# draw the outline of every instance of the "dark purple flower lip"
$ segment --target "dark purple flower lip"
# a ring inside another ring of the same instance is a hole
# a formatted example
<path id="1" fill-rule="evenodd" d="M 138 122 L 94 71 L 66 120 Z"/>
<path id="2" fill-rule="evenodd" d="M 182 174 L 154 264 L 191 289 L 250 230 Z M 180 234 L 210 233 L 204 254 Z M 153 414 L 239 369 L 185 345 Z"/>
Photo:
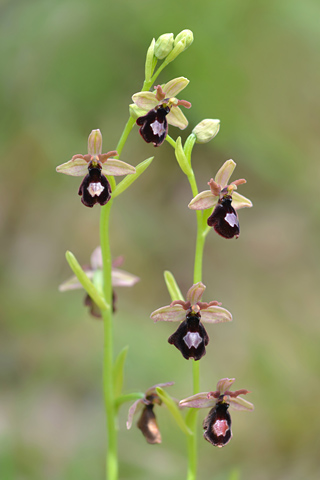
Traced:
<path id="1" fill-rule="evenodd" d="M 144 116 L 138 118 L 136 122 L 140 127 L 139 132 L 143 139 L 148 143 L 152 143 L 156 147 L 161 145 L 164 141 L 167 135 L 168 131 L 168 123 L 166 117 L 170 111 L 170 107 L 161 104 L 152 109 Z"/>
<path id="2" fill-rule="evenodd" d="M 82 197 L 81 200 L 84 205 L 92 208 L 97 202 L 101 205 L 105 205 L 111 198 L 111 187 L 109 182 L 105 176 L 101 172 L 102 166 L 98 163 L 94 163 L 90 162 L 88 169 L 88 174 L 84 178 L 79 188 L 78 194 Z"/>
<path id="3" fill-rule="evenodd" d="M 217 403 L 215 407 L 211 409 L 209 413 L 205 419 L 203 423 L 204 433 L 204 438 L 209 442 L 215 446 L 222 447 L 226 445 L 230 441 L 232 437 L 231 424 L 231 417 L 228 411 L 229 404 L 222 401 Z"/>
<path id="4" fill-rule="evenodd" d="M 162 388 L 173 385 L 173 382 L 169 382 L 165 383 L 157 384 L 146 390 L 144 397 L 137 400 L 133 403 L 129 409 L 127 424 L 127 429 L 131 428 L 134 415 L 139 411 L 143 410 L 137 423 L 138 428 L 141 430 L 148 443 L 152 444 L 161 443 L 161 436 L 153 409 L 155 405 L 161 405 L 162 402 L 156 391 L 157 386 Z"/>
<path id="5" fill-rule="evenodd" d="M 173 345 L 182 353 L 183 357 L 187 359 L 192 358 L 196 361 L 201 359 L 205 355 L 206 351 L 205 347 L 209 344 L 209 337 L 204 327 L 200 321 L 201 316 L 200 312 L 196 313 L 190 309 L 189 313 L 187 313 L 186 318 L 179 326 L 177 330 L 169 337 L 168 342 Z"/>
<path id="6" fill-rule="evenodd" d="M 156 444 L 161 443 L 162 440 L 161 435 L 154 412 L 153 413 L 154 404 L 150 404 L 145 406 L 137 423 L 137 427 L 140 429 L 146 440 L 150 444 Z"/>
<path id="7" fill-rule="evenodd" d="M 232 196 L 228 195 L 224 195 L 218 202 L 213 212 L 207 221 L 208 226 L 213 227 L 216 232 L 223 237 L 229 239 L 234 237 L 239 238 L 240 230 L 238 216 L 236 210 L 232 206 Z"/>

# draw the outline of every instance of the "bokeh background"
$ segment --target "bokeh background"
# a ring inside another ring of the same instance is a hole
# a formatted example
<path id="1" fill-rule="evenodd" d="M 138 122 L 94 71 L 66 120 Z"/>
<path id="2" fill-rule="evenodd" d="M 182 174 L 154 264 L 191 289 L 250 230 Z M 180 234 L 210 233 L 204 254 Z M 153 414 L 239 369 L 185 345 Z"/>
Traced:
<path id="1" fill-rule="evenodd" d="M 216 449 L 202 439 L 199 420 L 199 478 L 278 480 L 318 479 L 320 474 L 319 447 L 320 419 L 317 411 L 320 396 L 319 319 L 319 127 L 320 109 L 319 90 L 320 6 L 318 0 L 203 0 L 195 2 L 164 0 L 160 2 L 121 0 L 117 2 L 89 0 L 2 0 L 0 4 L 1 113 L 0 146 L 2 171 L 0 179 L 1 276 L 0 327 L 0 480 L 80 480 L 104 478 L 105 424 L 102 394 L 102 324 L 89 316 L 83 305 L 83 292 L 59 293 L 57 286 L 71 275 L 63 254 L 69 248 L 84 265 L 98 242 L 99 207 L 85 209 L 77 194 L 79 179 L 55 174 L 55 166 L 86 150 L 87 135 L 94 128 L 102 129 L 105 151 L 114 149 L 127 118 L 131 94 L 140 90 L 143 79 L 145 52 L 152 38 L 167 32 L 177 33 L 186 27 L 194 31 L 195 43 L 163 72 L 160 83 L 179 75 L 191 80 L 182 96 L 194 105 L 187 114 L 191 127 L 182 133 L 183 140 L 202 118 L 221 118 L 221 133 L 209 144 L 194 147 L 193 163 L 200 191 L 226 159 L 232 158 L 238 163 L 235 178 L 248 178 L 240 192 L 253 200 L 254 209 L 240 211 L 241 233 L 238 241 L 225 241 L 212 231 L 207 240 L 204 265 L 205 300 L 219 299 L 234 315 L 233 323 L 207 327 L 211 339 L 206 355 L 201 361 L 201 389 L 212 390 L 220 377 L 236 377 L 235 388 L 248 388 L 255 413 L 233 413 L 233 440 L 225 449 Z M 144 390 L 156 382 L 176 381 L 170 393 L 179 399 L 192 394 L 191 365 L 166 340 L 173 331 L 173 325 L 151 323 L 149 312 L 170 302 L 162 277 L 164 269 L 172 270 L 184 293 L 191 286 L 195 237 L 195 213 L 185 208 L 192 196 L 168 143 L 157 149 L 144 143 L 135 128 L 123 152 L 122 159 L 134 165 L 156 153 L 155 160 L 143 177 L 118 199 L 112 211 L 112 255 L 125 255 L 125 269 L 140 276 L 141 282 L 131 289 L 118 289 L 118 312 L 115 319 L 115 350 L 129 344 L 129 360 L 126 367 L 125 392 Z M 157 409 L 163 444 L 148 446 L 138 429 L 125 430 L 126 406 L 120 411 L 119 434 L 122 479 L 184 479 L 186 466 L 186 440 L 164 408 Z M 170 132 L 174 138 L 182 132 L 172 128 Z"/>

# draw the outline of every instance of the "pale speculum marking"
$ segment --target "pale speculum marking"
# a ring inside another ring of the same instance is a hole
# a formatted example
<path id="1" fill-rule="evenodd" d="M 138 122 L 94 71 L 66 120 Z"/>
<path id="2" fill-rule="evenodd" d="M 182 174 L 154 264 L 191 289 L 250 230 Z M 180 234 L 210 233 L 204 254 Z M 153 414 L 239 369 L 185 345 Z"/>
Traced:
<path id="1" fill-rule="evenodd" d="M 225 221 L 232 227 L 233 227 L 238 224 L 237 216 L 233 213 L 227 213 L 225 217 Z"/>
<path id="2" fill-rule="evenodd" d="M 213 431 L 216 436 L 225 436 L 226 432 L 230 429 L 226 420 L 216 420 L 216 421 L 213 426 Z"/>
<path id="3" fill-rule="evenodd" d="M 151 127 L 154 135 L 156 135 L 161 136 L 164 132 L 165 134 L 165 129 L 163 125 L 163 123 L 161 123 L 156 120 L 151 124 L 150 125 Z"/>
<path id="4" fill-rule="evenodd" d="M 198 332 L 189 332 L 182 338 L 189 349 L 192 347 L 197 348 L 200 344 L 202 341 L 202 339 Z"/>
<path id="5" fill-rule="evenodd" d="M 101 185 L 101 183 L 100 182 L 94 183 L 93 182 L 89 184 L 88 189 L 89 194 L 93 197 L 96 196 L 100 196 L 105 187 Z"/>

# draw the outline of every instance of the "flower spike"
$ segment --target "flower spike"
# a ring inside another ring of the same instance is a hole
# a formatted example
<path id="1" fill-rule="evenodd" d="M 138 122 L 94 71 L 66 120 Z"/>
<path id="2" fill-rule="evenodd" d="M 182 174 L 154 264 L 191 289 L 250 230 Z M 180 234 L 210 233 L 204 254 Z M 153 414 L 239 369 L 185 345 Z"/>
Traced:
<path id="1" fill-rule="evenodd" d="M 182 322 L 174 333 L 169 337 L 168 342 L 176 347 L 186 359 L 193 358 L 198 361 L 207 353 L 205 348 L 209 342 L 209 337 L 202 322 L 213 323 L 223 322 L 232 320 L 232 316 L 229 311 L 221 307 L 220 303 L 216 301 L 212 301 L 208 303 L 200 301 L 206 287 L 200 281 L 191 287 L 187 294 L 187 301 L 177 300 L 172 302 L 170 305 L 159 308 L 152 313 L 151 317 L 155 322 L 160 321 L 178 321 Z"/>
<path id="2" fill-rule="evenodd" d="M 235 168 L 236 164 L 233 160 L 228 160 L 222 166 L 216 174 L 215 179 L 211 179 L 208 183 L 210 190 L 203 191 L 194 197 L 188 206 L 190 209 L 203 210 L 215 207 L 212 213 L 207 220 L 208 225 L 213 227 L 217 233 L 225 238 L 238 238 L 240 231 L 237 210 L 246 207 L 252 207 L 252 203 L 250 200 L 236 192 L 237 186 L 246 183 L 246 179 L 239 179 L 232 182 L 228 186 L 228 182 Z"/>
<path id="3" fill-rule="evenodd" d="M 213 392 L 205 392 L 197 394 L 180 401 L 179 405 L 182 407 L 197 408 L 211 408 L 210 412 L 204 420 L 203 424 L 204 432 L 204 438 L 215 446 L 222 447 L 226 445 L 232 438 L 231 421 L 231 417 L 228 411 L 229 407 L 235 410 L 242 410 L 253 411 L 254 405 L 239 396 L 250 392 L 244 389 L 235 391 L 229 391 L 230 386 L 234 383 L 235 379 L 223 378 L 217 382 L 217 390 Z"/>

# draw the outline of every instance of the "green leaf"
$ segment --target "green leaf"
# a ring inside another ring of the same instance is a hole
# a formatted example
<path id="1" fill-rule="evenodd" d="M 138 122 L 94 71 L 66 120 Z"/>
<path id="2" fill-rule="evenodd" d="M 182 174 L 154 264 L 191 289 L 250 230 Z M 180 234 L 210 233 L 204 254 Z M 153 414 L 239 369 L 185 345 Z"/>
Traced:
<path id="1" fill-rule="evenodd" d="M 176 141 L 175 155 L 179 165 L 181 169 L 187 176 L 191 176 L 192 174 L 192 169 L 190 164 L 184 152 L 182 145 L 181 137 L 178 137 Z"/>
<path id="2" fill-rule="evenodd" d="M 172 301 L 179 300 L 184 300 L 184 298 L 173 275 L 170 271 L 165 271 L 164 273 L 164 277 L 167 288 Z"/>
<path id="3" fill-rule="evenodd" d="M 117 185 L 112 194 L 112 198 L 114 199 L 115 198 L 122 193 L 141 175 L 147 168 L 151 163 L 154 157 L 150 157 L 139 164 L 136 168 L 136 173 L 134 174 L 128 175 Z"/>
<path id="4" fill-rule="evenodd" d="M 123 380 L 124 374 L 123 372 L 126 358 L 128 350 L 128 345 L 121 350 L 116 359 L 114 364 L 113 371 L 114 394 L 116 398 L 117 397 L 121 395 L 123 386 Z"/>
<path id="5" fill-rule="evenodd" d="M 171 413 L 180 429 L 187 435 L 193 435 L 193 432 L 188 428 L 184 419 L 175 401 L 171 398 L 169 394 L 159 387 L 157 387 L 156 390 L 158 395 L 162 401 L 167 407 L 170 412 Z"/>
<path id="6" fill-rule="evenodd" d="M 81 284 L 88 294 L 101 310 L 106 310 L 110 308 L 108 304 L 88 277 L 78 262 L 75 256 L 70 251 L 66 251 L 66 258 L 70 267 L 78 279 Z"/>
<path id="7" fill-rule="evenodd" d="M 186 140 L 184 146 L 184 152 L 186 156 L 188 161 L 190 162 L 190 166 L 191 164 L 191 158 L 192 150 L 196 141 L 196 137 L 195 134 L 191 133 Z"/>

